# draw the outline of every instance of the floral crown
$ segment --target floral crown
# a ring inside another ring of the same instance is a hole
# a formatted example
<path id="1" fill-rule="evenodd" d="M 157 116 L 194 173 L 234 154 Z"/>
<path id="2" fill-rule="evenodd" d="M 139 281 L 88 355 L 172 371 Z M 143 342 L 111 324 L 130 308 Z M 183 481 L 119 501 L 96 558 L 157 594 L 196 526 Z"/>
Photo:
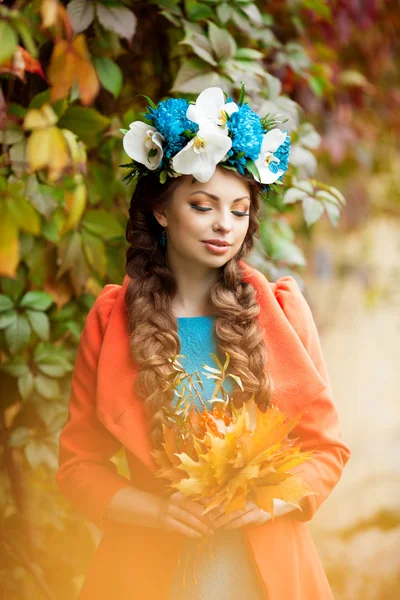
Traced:
<path id="1" fill-rule="evenodd" d="M 283 175 L 288 167 L 290 151 L 290 135 L 276 127 L 278 121 L 268 115 L 261 119 L 244 101 L 245 89 L 242 81 L 241 95 L 237 104 L 218 87 L 210 87 L 201 92 L 193 104 L 182 98 L 170 98 L 162 101 L 156 106 L 151 99 L 145 96 L 149 103 L 143 116 L 147 122 L 135 121 L 130 124 L 129 130 L 122 129 L 124 150 L 133 161 L 119 166 L 131 169 L 122 181 L 130 181 L 134 178 L 138 179 L 152 171 L 158 174 L 161 183 L 165 183 L 168 177 L 176 177 L 187 174 L 204 183 L 212 177 L 218 164 L 229 169 L 235 170 L 244 175 L 246 171 L 259 183 L 263 191 L 275 183 L 279 185 Z"/>

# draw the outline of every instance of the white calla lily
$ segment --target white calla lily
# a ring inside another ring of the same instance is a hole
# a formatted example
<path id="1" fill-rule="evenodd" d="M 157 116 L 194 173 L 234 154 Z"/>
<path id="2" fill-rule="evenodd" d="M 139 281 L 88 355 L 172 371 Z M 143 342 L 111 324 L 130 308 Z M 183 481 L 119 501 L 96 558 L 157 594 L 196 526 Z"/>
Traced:
<path id="1" fill-rule="evenodd" d="M 185 147 L 172 158 L 172 164 L 173 168 L 177 173 L 193 175 L 199 181 L 203 183 L 207 182 L 213 175 L 217 165 L 230 149 L 232 144 L 231 138 L 213 129 L 204 129 L 200 128 L 195 137 L 194 136 Z"/>
<path id="2" fill-rule="evenodd" d="M 205 127 L 217 130 L 221 133 L 228 133 L 226 112 L 229 116 L 239 110 L 237 104 L 233 102 L 226 103 L 222 89 L 218 87 L 211 87 L 202 91 L 199 95 L 195 104 L 190 104 L 186 113 L 187 118 L 196 123 L 201 127 Z"/>
<path id="3" fill-rule="evenodd" d="M 162 142 L 164 141 L 164 137 L 152 126 L 140 121 L 131 122 L 129 131 L 124 135 L 123 142 L 124 149 L 127 155 L 134 160 L 144 165 L 151 170 L 156 170 L 159 166 L 162 160 L 163 156 Z M 156 153 L 152 152 L 149 157 L 149 152 L 156 149 Z"/>
<path id="4" fill-rule="evenodd" d="M 286 139 L 287 133 L 283 132 L 280 129 L 276 128 L 269 131 L 264 135 L 259 156 L 254 162 L 260 174 L 261 180 L 260 182 L 264 184 L 271 184 L 278 180 L 278 179 L 284 172 L 281 168 L 276 172 L 272 171 L 269 166 L 272 163 L 279 163 L 280 162 L 278 158 L 274 156 L 274 152 L 279 148 Z"/>

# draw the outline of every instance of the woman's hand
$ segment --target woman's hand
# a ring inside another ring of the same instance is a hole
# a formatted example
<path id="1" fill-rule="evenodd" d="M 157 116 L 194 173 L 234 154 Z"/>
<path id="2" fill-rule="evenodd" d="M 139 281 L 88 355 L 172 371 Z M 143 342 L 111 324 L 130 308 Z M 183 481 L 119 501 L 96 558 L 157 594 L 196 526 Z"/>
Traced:
<path id="1" fill-rule="evenodd" d="M 186 498 L 182 492 L 178 491 L 168 498 L 158 497 L 159 503 L 159 509 L 157 525 L 165 531 L 172 531 L 180 533 L 193 538 L 199 538 L 205 535 L 211 535 L 215 532 L 211 525 L 211 518 L 207 515 L 203 514 L 204 509 L 203 505 Z"/>
<path id="2" fill-rule="evenodd" d="M 272 519 L 272 517 L 270 513 L 258 507 L 253 501 L 249 501 L 244 509 L 232 512 L 229 515 L 225 514 L 223 507 L 211 517 L 211 524 L 213 528 L 234 529 L 251 524 L 260 525 Z M 296 509 L 295 507 L 281 500 L 274 499 L 274 518 L 281 516 Z"/>

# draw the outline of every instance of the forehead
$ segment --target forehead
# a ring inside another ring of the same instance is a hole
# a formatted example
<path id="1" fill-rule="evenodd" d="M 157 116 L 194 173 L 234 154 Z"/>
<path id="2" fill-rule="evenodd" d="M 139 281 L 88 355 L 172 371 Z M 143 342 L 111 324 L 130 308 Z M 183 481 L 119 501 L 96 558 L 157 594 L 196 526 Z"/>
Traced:
<path id="1" fill-rule="evenodd" d="M 181 184 L 178 188 L 180 192 L 179 195 L 194 196 L 196 192 L 206 192 L 224 201 L 229 201 L 246 196 L 250 197 L 250 188 L 247 182 L 228 170 L 219 168 L 215 172 L 208 182 L 203 183 L 198 181 L 192 182 L 192 176 L 183 176 Z"/>

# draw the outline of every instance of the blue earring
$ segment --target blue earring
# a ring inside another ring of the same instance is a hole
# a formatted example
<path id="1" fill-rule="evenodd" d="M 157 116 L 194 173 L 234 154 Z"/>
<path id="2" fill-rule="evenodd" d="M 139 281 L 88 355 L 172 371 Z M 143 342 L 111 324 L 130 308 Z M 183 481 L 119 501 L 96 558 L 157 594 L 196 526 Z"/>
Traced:
<path id="1" fill-rule="evenodd" d="M 165 248 L 166 244 L 166 235 L 164 227 L 161 234 L 160 245 L 163 248 Z"/>

